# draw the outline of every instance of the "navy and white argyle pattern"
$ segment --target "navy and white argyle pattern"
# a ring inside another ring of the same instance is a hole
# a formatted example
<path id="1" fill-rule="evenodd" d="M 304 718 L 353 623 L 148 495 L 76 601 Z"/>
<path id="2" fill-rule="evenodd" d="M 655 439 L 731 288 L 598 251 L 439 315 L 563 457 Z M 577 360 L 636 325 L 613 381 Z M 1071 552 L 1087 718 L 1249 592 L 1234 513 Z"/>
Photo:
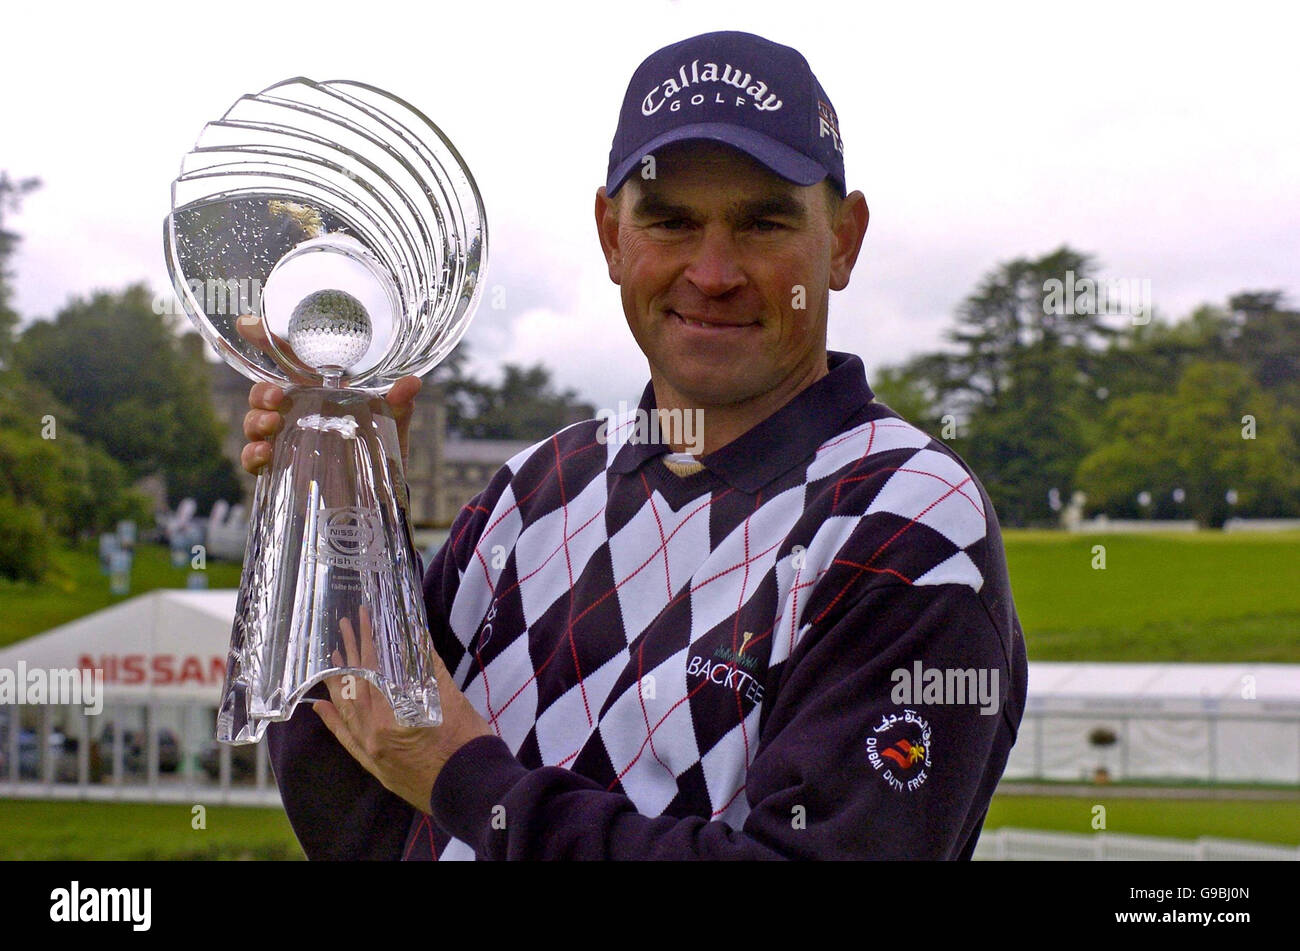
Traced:
<path id="1" fill-rule="evenodd" d="M 838 431 L 758 488 L 710 469 L 680 478 L 651 453 L 632 466 L 634 415 L 573 425 L 511 459 L 480 496 L 462 512 L 426 584 L 432 617 L 446 617 L 446 628 L 434 627 L 435 646 L 466 695 L 525 767 L 560 766 L 575 770 L 628 797 L 642 815 L 706 816 L 740 827 L 749 811 L 743 790 L 767 709 L 787 664 L 798 663 L 801 645 L 877 585 L 960 585 L 982 591 L 991 517 L 987 497 L 956 454 L 879 404 L 868 401 L 850 411 Z M 474 858 L 470 846 L 441 832 L 422 816 L 408 837 L 407 858 L 427 846 L 438 859 Z"/>

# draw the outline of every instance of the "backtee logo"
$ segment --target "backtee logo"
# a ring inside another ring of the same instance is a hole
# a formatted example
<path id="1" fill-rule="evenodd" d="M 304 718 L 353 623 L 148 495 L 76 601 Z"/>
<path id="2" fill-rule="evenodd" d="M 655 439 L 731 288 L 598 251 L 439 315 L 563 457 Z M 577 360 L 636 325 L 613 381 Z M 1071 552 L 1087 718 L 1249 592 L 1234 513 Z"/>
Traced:
<path id="1" fill-rule="evenodd" d="M 735 651 L 726 646 L 718 646 L 711 659 L 698 655 L 690 656 L 686 671 L 688 677 L 704 678 L 715 684 L 723 686 L 741 695 L 751 703 L 762 703 L 765 688 L 754 676 L 761 665 L 754 657 L 746 655 L 745 651 L 753 636 L 752 632 L 745 632 L 740 646 Z"/>

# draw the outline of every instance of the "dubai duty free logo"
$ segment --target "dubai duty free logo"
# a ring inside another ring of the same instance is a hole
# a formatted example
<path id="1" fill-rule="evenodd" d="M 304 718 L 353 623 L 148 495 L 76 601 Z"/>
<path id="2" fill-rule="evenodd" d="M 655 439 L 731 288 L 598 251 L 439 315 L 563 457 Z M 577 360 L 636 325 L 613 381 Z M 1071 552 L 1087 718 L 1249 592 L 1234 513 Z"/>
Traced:
<path id="1" fill-rule="evenodd" d="M 883 714 L 881 721 L 866 738 L 867 759 L 875 771 L 894 791 L 911 793 L 920 788 L 927 780 L 932 763 L 932 732 L 929 722 L 911 709 L 905 709 L 900 713 Z"/>

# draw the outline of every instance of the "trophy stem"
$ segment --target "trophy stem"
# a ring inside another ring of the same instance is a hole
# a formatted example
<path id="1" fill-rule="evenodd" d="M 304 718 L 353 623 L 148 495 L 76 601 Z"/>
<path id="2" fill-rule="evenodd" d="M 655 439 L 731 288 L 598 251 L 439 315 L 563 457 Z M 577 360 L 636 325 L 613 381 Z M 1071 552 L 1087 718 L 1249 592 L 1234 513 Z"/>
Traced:
<path id="1" fill-rule="evenodd" d="M 407 499 L 395 421 L 386 400 L 349 388 L 312 387 L 287 389 L 282 408 L 285 421 L 268 470 L 259 476 L 222 708 L 234 710 L 227 723 L 243 717 L 252 727 L 218 730 L 225 742 L 256 742 L 267 721 L 287 720 L 306 691 L 325 678 L 350 674 L 364 678 L 382 692 L 402 725 L 438 725 L 441 715 L 421 583 L 407 509 Z"/>

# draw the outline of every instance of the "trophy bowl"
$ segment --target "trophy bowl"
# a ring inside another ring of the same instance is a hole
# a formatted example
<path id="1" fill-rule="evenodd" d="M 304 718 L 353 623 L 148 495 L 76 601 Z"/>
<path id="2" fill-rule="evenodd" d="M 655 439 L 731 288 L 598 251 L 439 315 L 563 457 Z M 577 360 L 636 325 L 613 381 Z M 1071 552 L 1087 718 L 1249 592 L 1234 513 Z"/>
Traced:
<path id="1" fill-rule="evenodd" d="M 291 79 L 239 99 L 222 118 L 205 126 L 172 186 L 172 209 L 163 226 L 166 261 L 177 295 L 196 328 L 224 360 L 250 379 L 284 386 L 284 426 L 275 439 L 271 462 L 257 480 L 225 681 L 217 715 L 217 739 L 229 743 L 258 742 L 269 722 L 288 719 L 311 686 L 330 676 L 361 676 L 383 693 L 403 725 L 436 725 L 442 720 L 419 570 L 408 515 L 406 483 L 394 419 L 383 395 L 401 376 L 426 374 L 456 347 L 479 301 L 487 255 L 486 219 L 477 186 L 460 155 L 437 127 L 408 103 L 362 82 Z"/>

